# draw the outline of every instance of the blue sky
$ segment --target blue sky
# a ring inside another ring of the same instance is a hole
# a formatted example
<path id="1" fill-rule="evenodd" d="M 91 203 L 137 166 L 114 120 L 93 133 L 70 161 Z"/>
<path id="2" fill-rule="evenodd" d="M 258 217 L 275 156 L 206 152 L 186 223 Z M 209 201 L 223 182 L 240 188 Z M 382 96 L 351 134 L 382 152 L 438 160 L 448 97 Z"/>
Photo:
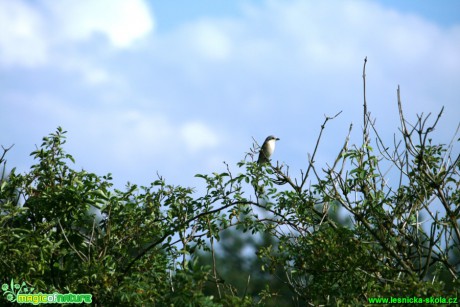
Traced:
<path id="1" fill-rule="evenodd" d="M 290 165 L 292 176 L 307 165 L 307 153 L 312 153 L 324 115 L 342 114 L 327 126 L 317 159 L 318 163 L 331 162 L 342 145 L 350 123 L 354 124 L 353 137 L 358 142 L 362 116 L 362 66 L 364 57 L 368 56 L 367 79 L 369 108 L 383 137 L 390 145 L 398 126 L 396 88 L 400 84 L 404 108 L 410 120 L 420 113 L 436 113 L 445 105 L 445 114 L 436 134 L 440 142 L 449 142 L 460 119 L 460 5 L 458 1 L 298 1 L 294 0 L 214 1 L 210 0 L 180 1 L 105 0 L 95 1 L 68 0 L 16 1 L 0 0 L 0 144 L 6 147 L 15 144 L 8 157 L 8 165 L 26 171 L 32 162 L 29 153 L 41 142 L 41 138 L 60 126 L 69 131 L 66 149 L 76 160 L 76 166 L 103 175 L 111 171 L 118 187 L 128 181 L 145 185 L 156 179 L 157 170 L 169 183 L 196 186 L 198 181 L 193 174 L 224 171 L 223 161 L 228 161 L 236 173 L 235 163 L 243 158 L 251 146 L 252 136 L 260 142 L 268 135 L 273 134 L 281 138 L 273 158 Z"/>

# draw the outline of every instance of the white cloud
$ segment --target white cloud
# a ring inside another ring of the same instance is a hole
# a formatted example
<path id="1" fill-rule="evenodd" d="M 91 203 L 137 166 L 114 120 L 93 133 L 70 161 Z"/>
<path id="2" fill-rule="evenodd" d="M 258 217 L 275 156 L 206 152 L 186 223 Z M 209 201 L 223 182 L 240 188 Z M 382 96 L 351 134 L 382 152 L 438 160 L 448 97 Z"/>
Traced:
<path id="1" fill-rule="evenodd" d="M 111 45 L 117 48 L 127 48 L 132 46 L 136 41 L 150 33 L 154 27 L 154 20 L 144 0 L 100 0 L 96 1 L 88 0 L 62 0 L 58 1 L 48 0 L 36 3 L 22 0 L 11 1 L 7 0 L 0 0 L 0 63 L 7 65 L 15 65 L 29 67 L 50 63 L 52 57 L 56 62 L 56 52 L 64 50 L 72 50 L 72 44 L 88 40 L 97 34 L 107 37 Z M 72 53 L 65 56 L 74 56 Z"/>
<path id="2" fill-rule="evenodd" d="M 123 148 L 132 154 L 137 156 L 152 155 L 170 155 L 170 158 L 181 160 L 189 153 L 194 153 L 217 146 L 219 137 L 210 126 L 203 122 L 199 121 L 192 121 L 178 125 L 173 122 L 174 121 L 163 114 L 144 113 L 133 109 L 119 110 L 103 120 L 99 119 L 104 126 L 110 130 L 106 131 L 111 134 L 116 130 L 118 148 Z M 124 159 L 129 159 L 130 155 L 126 153 Z"/>
<path id="3" fill-rule="evenodd" d="M 48 46 L 44 39 L 45 31 L 44 20 L 37 11 L 21 1 L 0 0 L 0 63 L 8 66 L 12 65 L 35 66 L 44 63 L 47 57 Z"/>
<path id="4" fill-rule="evenodd" d="M 211 148 L 216 146 L 219 144 L 218 139 L 219 141 L 218 135 L 209 127 L 203 123 L 198 121 L 193 121 L 185 124 L 181 127 L 180 132 L 188 150 L 191 152 L 196 152 L 207 148 Z"/>
<path id="5" fill-rule="evenodd" d="M 22 118 L 27 118 L 30 123 L 38 127 L 41 120 L 46 122 L 47 133 L 60 126 L 71 132 L 73 141 L 81 148 L 92 148 L 87 154 L 107 156 L 104 162 L 111 161 L 113 165 L 120 164 L 139 167 L 143 163 L 153 158 L 160 158 L 172 162 L 189 161 L 188 155 L 197 153 L 207 149 L 214 148 L 219 144 L 219 136 L 211 126 L 201 121 L 190 121 L 183 123 L 177 123 L 171 118 L 164 114 L 139 110 L 131 107 L 124 107 L 113 109 L 105 107 L 85 107 L 74 103 L 63 101 L 55 96 L 47 94 L 38 94 L 31 103 L 27 96 L 21 95 L 14 97 L 10 97 L 12 109 L 23 110 Z"/>
<path id="6" fill-rule="evenodd" d="M 105 68 L 101 64 L 99 66 L 92 61 L 82 57 L 78 58 L 73 57 L 67 58 L 59 58 L 60 64 L 60 68 L 64 71 L 75 72 L 79 74 L 82 78 L 85 83 L 89 85 L 95 86 L 109 83 L 114 86 L 118 86 L 122 83 L 121 79 L 117 74 L 111 73 Z"/>
<path id="7" fill-rule="evenodd" d="M 201 21 L 196 24 L 191 25 L 186 30 L 185 38 L 187 36 L 188 41 L 201 56 L 211 60 L 225 60 L 230 56 L 232 45 L 230 39 L 225 31 L 220 24 L 206 21 Z"/>
<path id="8" fill-rule="evenodd" d="M 363 60 L 366 55 L 372 66 L 368 76 L 379 76 L 381 84 L 392 83 L 393 90 L 399 82 L 418 82 L 422 84 L 438 83 L 441 78 L 432 78 L 429 72 L 443 74 L 445 79 L 458 80 L 460 71 L 460 26 L 442 27 L 422 17 L 389 9 L 375 2 L 355 1 L 268 1 L 262 5 L 245 5 L 242 17 L 224 21 L 205 18 L 178 29 L 179 35 L 175 34 L 175 42 L 170 44 L 166 50 L 179 50 L 184 53 L 171 54 L 182 70 L 193 69 L 198 70 L 200 78 L 207 78 L 199 84 L 213 84 L 216 70 L 215 57 L 229 60 L 218 68 L 226 75 L 223 82 L 240 85 L 235 88 L 245 88 L 246 84 L 262 84 L 263 88 L 258 91 L 264 93 L 289 87 L 292 82 L 300 82 L 299 78 L 303 78 L 305 83 L 313 84 L 314 79 L 320 81 L 322 76 L 328 76 L 330 82 L 343 76 L 359 75 Z M 269 88 L 261 80 L 272 80 L 277 88 Z M 197 57 L 189 52 L 198 49 L 204 57 Z M 193 83 L 197 74 L 190 74 Z M 346 79 L 341 83 L 345 85 L 350 79 Z M 254 95 L 251 91 L 245 95 Z"/>
<path id="9" fill-rule="evenodd" d="M 47 0 L 47 7 L 53 12 L 53 16 L 58 24 L 63 27 L 58 30 L 62 40 L 86 40 L 96 33 L 102 34 L 108 37 L 111 43 L 116 47 L 129 47 L 133 42 L 149 33 L 154 28 L 154 23 L 147 6 L 145 2 L 141 0 L 132 0 L 128 1 L 120 0 L 100 0 L 96 1 L 88 0 L 63 0 L 59 1 Z"/>
<path id="10" fill-rule="evenodd" d="M 86 70 L 86 80 L 91 84 L 95 84 L 95 85 L 108 82 L 110 79 L 110 78 L 107 72 L 101 69 L 95 69 L 89 68 L 91 69 Z"/>

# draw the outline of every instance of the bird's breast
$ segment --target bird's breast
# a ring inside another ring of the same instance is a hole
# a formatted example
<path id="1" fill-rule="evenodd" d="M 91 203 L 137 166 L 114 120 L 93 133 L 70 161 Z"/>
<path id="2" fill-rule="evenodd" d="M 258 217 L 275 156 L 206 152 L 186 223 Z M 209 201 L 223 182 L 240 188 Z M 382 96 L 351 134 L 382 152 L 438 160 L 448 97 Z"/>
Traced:
<path id="1" fill-rule="evenodd" d="M 275 149 L 275 142 L 274 140 L 270 140 L 267 145 L 268 145 L 267 148 L 267 150 L 270 156 L 274 151 Z"/>

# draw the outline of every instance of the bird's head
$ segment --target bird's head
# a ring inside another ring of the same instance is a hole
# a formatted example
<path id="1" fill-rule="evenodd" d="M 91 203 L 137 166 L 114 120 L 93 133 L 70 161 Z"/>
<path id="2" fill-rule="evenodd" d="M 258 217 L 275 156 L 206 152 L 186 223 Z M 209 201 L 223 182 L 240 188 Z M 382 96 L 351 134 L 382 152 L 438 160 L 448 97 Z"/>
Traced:
<path id="1" fill-rule="evenodd" d="M 267 137 L 265 141 L 266 142 L 272 141 L 272 140 L 276 141 L 280 140 L 280 139 L 272 135 L 271 135 Z"/>

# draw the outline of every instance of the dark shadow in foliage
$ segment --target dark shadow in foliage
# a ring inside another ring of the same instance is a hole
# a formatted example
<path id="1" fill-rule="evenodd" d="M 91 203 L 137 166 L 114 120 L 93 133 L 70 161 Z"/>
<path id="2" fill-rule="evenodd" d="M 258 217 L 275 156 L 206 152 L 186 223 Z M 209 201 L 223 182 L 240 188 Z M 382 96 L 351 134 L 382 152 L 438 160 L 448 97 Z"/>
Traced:
<path id="1" fill-rule="evenodd" d="M 294 295 L 287 285 L 281 265 L 275 272 L 269 272 L 262 270 L 262 263 L 256 253 L 262 248 L 275 247 L 277 243 L 273 236 L 267 233 L 256 234 L 246 233 L 233 229 L 228 229 L 221 232 L 220 237 L 220 242 L 215 247 L 215 263 L 221 290 L 220 294 L 214 281 L 209 281 L 204 289 L 204 293 L 208 295 L 212 295 L 217 298 L 222 297 L 222 299 L 216 301 L 228 302 L 229 297 L 235 302 L 234 296 L 239 297 L 242 303 L 247 295 L 246 301 L 255 303 L 261 300 L 261 293 L 268 289 L 272 292 L 272 296 L 264 298 L 263 303 L 264 306 L 284 306 L 293 304 L 291 297 Z M 211 253 L 200 251 L 195 256 L 198 260 L 199 264 L 204 266 L 213 267 L 213 261 Z"/>

